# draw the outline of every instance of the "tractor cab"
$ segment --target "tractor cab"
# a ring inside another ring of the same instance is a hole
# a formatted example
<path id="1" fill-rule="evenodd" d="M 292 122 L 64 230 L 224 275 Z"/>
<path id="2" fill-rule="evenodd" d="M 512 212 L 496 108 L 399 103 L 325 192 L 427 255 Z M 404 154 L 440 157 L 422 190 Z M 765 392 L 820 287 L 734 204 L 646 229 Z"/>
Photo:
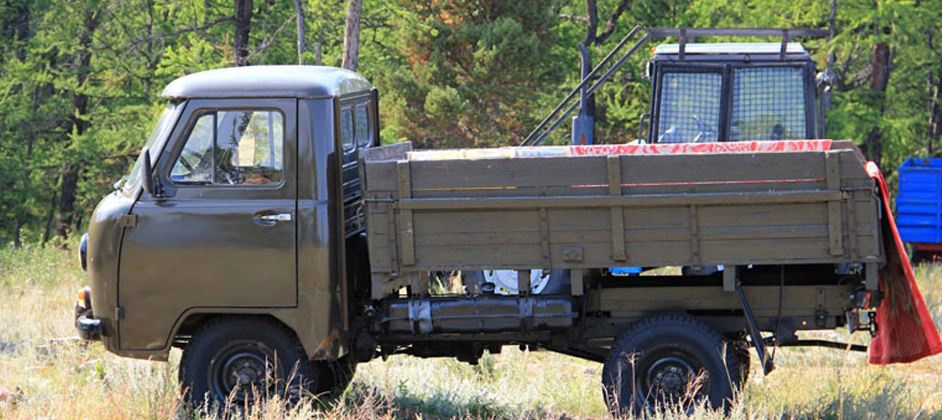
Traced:
<path id="1" fill-rule="evenodd" d="M 652 91 L 647 138 L 651 143 L 673 143 L 824 138 L 824 131 L 822 99 L 826 85 L 819 76 L 814 60 L 799 42 L 783 43 L 746 43 L 662 44 L 653 49 L 653 56 L 645 70 L 652 83 Z"/>
<path id="2" fill-rule="evenodd" d="M 680 42 L 655 46 L 645 72 L 653 84 L 649 113 L 642 115 L 637 143 L 673 143 L 805 139 L 825 139 L 824 112 L 829 104 L 830 78 L 826 72 L 819 72 L 813 58 L 795 38 L 821 38 L 829 36 L 829 31 L 819 29 L 723 28 L 643 28 L 636 26 L 593 68 L 586 48 L 580 44 L 582 63 L 581 83 L 522 141 L 521 146 L 538 145 L 578 108 L 572 122 L 572 145 L 593 145 L 594 117 L 586 105 L 588 98 L 616 72 L 645 44 L 655 39 L 676 38 Z M 761 43 L 695 43 L 697 37 L 775 37 L 781 42 Z M 638 36 L 642 37 L 620 57 L 616 59 L 625 47 Z"/>

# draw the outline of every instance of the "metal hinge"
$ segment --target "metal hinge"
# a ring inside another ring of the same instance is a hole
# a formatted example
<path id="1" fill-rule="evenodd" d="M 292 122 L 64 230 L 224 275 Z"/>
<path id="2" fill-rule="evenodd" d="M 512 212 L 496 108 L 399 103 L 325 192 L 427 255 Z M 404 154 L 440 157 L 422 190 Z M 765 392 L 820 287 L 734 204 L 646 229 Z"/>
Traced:
<path id="1" fill-rule="evenodd" d="M 124 318 L 125 316 L 125 311 L 123 307 L 117 306 L 115 309 L 115 320 L 120 320 Z"/>
<path id="2" fill-rule="evenodd" d="M 137 222 L 137 216 L 132 214 L 124 215 L 120 216 L 117 220 L 117 227 L 131 228 L 135 227 Z"/>

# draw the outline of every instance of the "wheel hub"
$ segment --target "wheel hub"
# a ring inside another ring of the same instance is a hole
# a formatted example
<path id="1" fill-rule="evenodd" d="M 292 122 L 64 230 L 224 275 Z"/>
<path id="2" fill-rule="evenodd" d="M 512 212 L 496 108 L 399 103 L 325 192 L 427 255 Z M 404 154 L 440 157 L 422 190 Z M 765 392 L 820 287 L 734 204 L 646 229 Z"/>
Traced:
<path id="1" fill-rule="evenodd" d="M 667 357 L 658 360 L 653 363 L 648 370 L 647 375 L 647 381 L 649 385 L 649 393 L 653 396 L 678 401 L 684 397 L 687 391 L 687 384 L 696 379 L 696 371 L 691 364 L 687 361 L 677 357 Z"/>
<path id="2" fill-rule="evenodd" d="M 215 370 L 213 383 L 217 394 L 225 398 L 234 393 L 237 400 L 250 402 L 254 399 L 252 389 L 263 392 L 267 389 L 268 380 L 273 376 L 273 367 L 269 358 L 257 349 L 241 349 L 221 358 L 222 364 L 219 368 Z"/>

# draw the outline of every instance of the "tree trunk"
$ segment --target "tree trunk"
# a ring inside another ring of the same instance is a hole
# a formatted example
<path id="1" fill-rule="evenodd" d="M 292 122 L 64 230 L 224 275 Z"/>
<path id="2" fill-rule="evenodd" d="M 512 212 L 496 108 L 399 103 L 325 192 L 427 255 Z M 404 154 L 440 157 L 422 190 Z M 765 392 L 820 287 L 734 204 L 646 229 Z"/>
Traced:
<path id="1" fill-rule="evenodd" d="M 596 0 L 585 0 L 586 7 L 587 27 L 586 34 L 583 43 L 587 48 L 596 44 L 597 40 L 598 18 L 598 9 Z"/>
<path id="2" fill-rule="evenodd" d="M 48 213 L 47 213 L 44 234 L 43 233 L 42 243 L 45 244 L 51 239 L 52 227 L 53 222 L 57 205 L 57 196 L 54 190 L 51 200 Z"/>
<path id="3" fill-rule="evenodd" d="M 306 49 L 305 36 L 305 25 L 303 8 L 300 0 L 294 0 L 297 28 L 297 39 L 298 61 L 299 66 L 304 64 L 303 55 Z"/>
<path id="4" fill-rule="evenodd" d="M 145 34 L 147 38 L 145 45 L 146 59 L 149 65 L 153 59 L 153 42 L 152 40 L 154 20 L 154 5 L 152 0 L 148 0 L 146 3 L 148 17 L 147 22 L 145 25 Z M 143 78 L 144 101 L 150 104 L 151 88 L 151 74 L 149 74 Z M 153 66 L 148 65 L 148 68 L 153 68 Z"/>
<path id="5" fill-rule="evenodd" d="M 935 76 L 934 86 L 929 87 L 931 91 L 929 109 L 929 137 L 927 141 L 927 151 L 929 155 L 935 154 L 935 142 L 942 140 L 942 104 L 940 104 L 942 92 L 942 69 Z"/>
<path id="6" fill-rule="evenodd" d="M 85 116 L 88 112 L 88 96 L 82 90 L 90 72 L 90 65 L 92 54 L 92 36 L 98 25 L 98 11 L 87 11 L 83 21 L 83 30 L 77 41 L 79 48 L 75 54 L 74 65 L 76 73 L 76 90 L 73 97 L 72 106 L 72 113 L 67 128 L 72 141 L 86 132 L 90 125 Z M 63 166 L 59 192 L 60 198 L 59 202 L 56 229 L 57 245 L 61 247 L 66 246 L 64 240 L 68 238 L 73 220 L 76 194 L 80 171 L 83 164 L 82 162 L 68 162 Z"/>
<path id="7" fill-rule="evenodd" d="M 352 71 L 356 71 L 358 66 L 358 54 L 362 0 L 351 0 L 348 9 L 346 17 L 342 61 L 342 67 Z"/>
<path id="8" fill-rule="evenodd" d="M 890 48 L 886 42 L 879 42 L 874 45 L 870 63 L 870 69 L 869 88 L 879 110 L 879 114 L 882 118 L 886 108 L 886 93 L 890 76 L 891 68 L 891 52 Z M 865 140 L 865 147 L 869 158 L 879 166 L 882 158 L 882 128 L 879 122 L 871 128 Z"/>
<path id="9" fill-rule="evenodd" d="M 930 157 L 935 154 L 935 142 L 939 141 L 942 136 L 942 104 L 940 104 L 940 94 L 942 94 L 942 66 L 934 72 L 929 71 L 927 77 L 927 88 L 929 96 L 928 105 L 928 133 L 926 141 L 927 153 Z M 930 28 L 927 32 L 927 45 L 931 58 L 935 58 L 934 49 L 935 28 Z"/>
<path id="10" fill-rule="evenodd" d="M 233 62 L 235 66 L 243 66 L 248 65 L 248 57 L 249 53 L 248 48 L 253 10 L 253 0 L 235 0 L 235 20 L 234 58 Z"/>
<path id="11" fill-rule="evenodd" d="M 315 64 L 321 66 L 319 65 L 323 65 L 322 56 L 322 41 L 319 40 L 315 42 Z"/>

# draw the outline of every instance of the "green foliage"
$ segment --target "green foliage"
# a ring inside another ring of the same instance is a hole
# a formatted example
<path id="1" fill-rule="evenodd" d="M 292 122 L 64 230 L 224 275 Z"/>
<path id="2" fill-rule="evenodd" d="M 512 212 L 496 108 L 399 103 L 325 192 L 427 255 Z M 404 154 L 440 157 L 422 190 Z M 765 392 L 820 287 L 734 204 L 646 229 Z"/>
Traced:
<path id="1" fill-rule="evenodd" d="M 513 2 L 488 1 L 469 4 L 457 1 L 421 2 L 402 1 L 390 6 L 395 17 L 389 36 L 398 40 L 391 47 L 390 60 L 398 65 L 382 67 L 374 80 L 392 100 L 384 103 L 383 115 L 388 128 L 382 134 L 416 142 L 420 147 L 473 147 L 517 144 L 542 114 L 541 97 L 554 92 L 566 72 L 562 60 L 552 51 L 556 38 L 552 30 L 558 20 L 552 11 L 552 4 L 545 1 Z"/>
<path id="2" fill-rule="evenodd" d="M 80 233 L 95 203 L 131 165 L 163 105 L 159 91 L 174 78 L 197 71 L 233 65 L 234 8 L 231 0 L 182 1 L 178 0 L 0 0 L 0 243 L 45 241 L 55 230 L 62 175 L 71 164 L 80 168 L 72 231 Z M 586 38 L 586 2 L 573 0 L 479 1 L 439 0 L 363 0 L 359 71 L 380 88 L 383 142 L 411 140 L 422 148 L 508 146 L 519 143 L 579 80 L 578 42 Z M 875 133 L 878 141 L 863 148 L 873 155 L 877 143 L 884 171 L 889 173 L 908 156 L 929 154 L 928 143 L 935 142 L 934 154 L 941 148 L 928 123 L 933 88 L 942 85 L 942 34 L 937 34 L 942 15 L 940 0 L 848 0 L 839 2 L 835 41 L 809 40 L 804 43 L 823 69 L 830 51 L 834 52 L 835 93 L 828 121 L 830 137 L 853 139 L 862 144 Z M 646 26 L 827 27 L 830 2 L 811 0 L 653 0 L 628 1 L 609 38 L 589 48 L 595 64 L 637 23 Z M 621 143 L 636 139 L 639 120 L 650 104 L 650 87 L 642 72 L 649 55 L 645 46 L 596 95 L 596 142 Z M 249 47 L 249 64 L 293 64 L 298 63 L 293 1 L 254 0 Z M 302 56 L 306 64 L 314 64 L 319 54 L 323 65 L 340 65 L 347 0 L 303 0 L 307 49 Z M 885 43 L 891 49 L 889 82 L 885 91 L 870 88 L 872 54 L 877 43 Z M 599 34 L 623 0 L 598 0 Z M 565 121 L 546 143 L 568 143 L 569 123 Z M 75 98 L 88 97 L 85 112 L 76 114 Z M 84 67 L 77 60 L 84 50 L 92 53 Z"/>

